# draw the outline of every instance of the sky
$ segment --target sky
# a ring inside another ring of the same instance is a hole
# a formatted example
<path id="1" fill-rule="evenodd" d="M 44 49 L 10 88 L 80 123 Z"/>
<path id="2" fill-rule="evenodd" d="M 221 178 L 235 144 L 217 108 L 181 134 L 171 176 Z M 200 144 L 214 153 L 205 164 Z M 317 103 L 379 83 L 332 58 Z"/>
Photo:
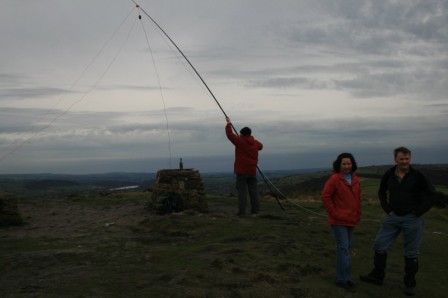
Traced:
<path id="1" fill-rule="evenodd" d="M 160 169 L 177 168 L 179 159 L 183 159 L 184 167 L 206 172 L 227 172 L 233 170 L 234 148 L 224 134 L 225 115 L 229 116 L 236 130 L 249 125 L 255 138 L 265 144 L 258 163 L 261 170 L 329 168 L 340 152 L 352 152 L 359 166 L 393 164 L 393 148 L 405 146 L 412 150 L 413 163 L 448 163 L 448 0 L 184 0 L 139 0 L 140 9 L 130 0 L 1 0 L 0 7 L 0 174 L 33 173 L 79 174 L 113 172 L 155 172 Z M 177 45 L 204 80 L 211 93 L 179 52 L 150 19 L 149 14 Z"/>

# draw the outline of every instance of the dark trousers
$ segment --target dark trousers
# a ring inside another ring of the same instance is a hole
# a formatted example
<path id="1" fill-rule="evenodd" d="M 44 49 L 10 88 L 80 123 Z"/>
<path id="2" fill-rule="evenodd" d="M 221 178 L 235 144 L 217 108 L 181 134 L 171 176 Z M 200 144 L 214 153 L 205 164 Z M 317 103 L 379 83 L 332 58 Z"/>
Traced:
<path id="1" fill-rule="evenodd" d="M 245 214 L 247 202 L 247 193 L 249 193 L 250 200 L 251 206 L 251 213 L 258 213 L 259 209 L 259 203 L 257 187 L 257 180 L 256 176 L 242 175 L 237 175 L 236 180 L 236 186 L 238 193 L 238 202 L 239 214 L 241 215 Z"/>

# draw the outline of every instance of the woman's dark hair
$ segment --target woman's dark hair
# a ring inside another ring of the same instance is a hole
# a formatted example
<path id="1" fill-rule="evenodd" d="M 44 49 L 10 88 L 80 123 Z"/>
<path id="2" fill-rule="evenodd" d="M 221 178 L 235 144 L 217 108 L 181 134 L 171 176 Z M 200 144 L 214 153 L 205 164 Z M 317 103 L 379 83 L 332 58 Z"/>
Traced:
<path id="1" fill-rule="evenodd" d="M 352 171 L 350 172 L 355 172 L 357 169 L 357 164 L 352 154 L 350 153 L 341 153 L 333 163 L 333 169 L 335 172 L 339 172 L 341 168 L 341 162 L 343 158 L 350 158 L 352 165 Z"/>

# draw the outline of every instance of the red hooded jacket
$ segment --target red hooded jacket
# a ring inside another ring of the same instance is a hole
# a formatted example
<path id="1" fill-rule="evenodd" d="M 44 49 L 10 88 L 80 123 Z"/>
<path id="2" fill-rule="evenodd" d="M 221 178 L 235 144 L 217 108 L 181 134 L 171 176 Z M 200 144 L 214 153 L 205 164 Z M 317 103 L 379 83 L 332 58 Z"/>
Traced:
<path id="1" fill-rule="evenodd" d="M 321 198 L 327 212 L 327 221 L 329 225 L 339 225 L 343 226 L 354 227 L 359 223 L 361 215 L 361 192 L 359 179 L 355 173 L 352 173 L 352 185 L 349 184 L 342 173 L 333 172 L 332 174 L 325 184 L 325 185 L 321 194 Z"/>
<path id="2" fill-rule="evenodd" d="M 258 151 L 262 150 L 263 144 L 250 135 L 248 136 L 237 135 L 232 131 L 232 127 L 230 123 L 228 123 L 225 129 L 227 137 L 235 146 L 235 152 L 234 173 L 238 175 L 245 175 L 256 176 L 256 172 L 258 160 Z"/>

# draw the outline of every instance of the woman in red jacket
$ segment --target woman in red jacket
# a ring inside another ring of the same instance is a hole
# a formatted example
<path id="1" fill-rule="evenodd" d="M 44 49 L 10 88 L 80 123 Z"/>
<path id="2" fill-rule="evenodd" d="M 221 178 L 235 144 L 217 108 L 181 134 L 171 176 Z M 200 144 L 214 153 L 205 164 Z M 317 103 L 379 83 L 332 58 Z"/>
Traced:
<path id="1" fill-rule="evenodd" d="M 359 180 L 355 173 L 357 166 L 356 162 L 352 154 L 348 153 L 341 153 L 333 163 L 333 173 L 327 181 L 322 192 L 321 197 L 327 213 L 327 220 L 332 229 L 336 245 L 336 268 L 337 274 L 336 285 L 352 292 L 355 286 L 351 278 L 351 267 L 350 252 L 352 241 L 354 227 L 359 223 L 361 214 L 361 206 L 360 199 L 361 193 Z"/>

